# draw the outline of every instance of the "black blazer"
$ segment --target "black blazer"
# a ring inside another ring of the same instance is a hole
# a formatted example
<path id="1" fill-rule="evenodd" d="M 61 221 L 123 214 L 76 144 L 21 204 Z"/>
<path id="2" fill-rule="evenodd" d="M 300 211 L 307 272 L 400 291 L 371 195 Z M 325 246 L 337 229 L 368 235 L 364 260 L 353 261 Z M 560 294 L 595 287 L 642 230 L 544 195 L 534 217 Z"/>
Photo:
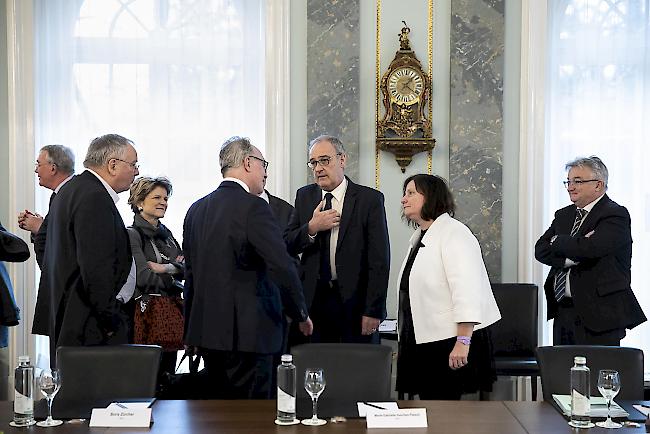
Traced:
<path id="1" fill-rule="evenodd" d="M 595 205 L 585 218 L 576 236 L 570 237 L 576 214 L 576 205 L 571 205 L 557 211 L 550 227 L 538 240 L 535 247 L 535 256 L 537 260 L 552 267 L 544 285 L 548 308 L 548 319 L 555 318 L 557 311 L 557 303 L 554 296 L 554 287 L 555 275 L 564 267 L 566 257 L 579 264 L 572 267 L 569 275 L 570 289 L 575 307 L 585 326 L 592 331 L 599 332 L 616 329 L 631 329 L 647 320 L 630 287 L 631 269 L 632 243 L 629 214 L 626 208 L 617 204 L 605 195 Z M 592 236 L 585 237 L 592 231 Z"/>
<path id="2" fill-rule="evenodd" d="M 336 267 L 338 284 L 346 307 L 362 315 L 382 319 L 386 318 L 386 301 L 390 262 L 390 248 L 383 194 L 376 190 L 353 183 L 349 179 L 342 212 L 336 251 Z M 301 278 L 307 303 L 310 307 L 315 293 L 320 264 L 319 244 L 311 241 L 308 234 L 308 224 L 318 203 L 322 201 L 322 189 L 316 184 L 311 184 L 299 189 L 296 194 L 295 209 L 285 234 L 285 239 L 290 254 L 295 255 L 301 254 Z"/>
<path id="3" fill-rule="evenodd" d="M 276 219 L 282 231 L 287 227 L 291 217 L 294 207 L 290 204 L 282 199 L 272 195 L 266 190 L 269 200 L 269 204 L 271 208 L 272 212 Z"/>
<path id="4" fill-rule="evenodd" d="M 263 354 L 277 353 L 281 349 L 283 337 L 283 311 L 296 321 L 305 321 L 308 316 L 297 274 L 283 242 L 281 232 L 268 204 L 262 199 L 247 192 L 235 182 L 225 180 L 216 190 L 193 204 L 185 217 L 183 249 L 185 256 L 185 341 L 189 345 L 215 350 L 252 352 Z"/>
<path id="5" fill-rule="evenodd" d="M 45 321 L 47 333 L 50 337 L 51 350 L 55 351 L 58 346 L 98 345 L 127 343 L 127 327 L 116 296 L 126 281 L 132 264 L 131 248 L 127 232 L 119 212 L 102 183 L 92 173 L 85 171 L 65 184 L 59 192 L 49 211 L 44 258 L 39 290 L 41 294 L 35 315 L 34 328 L 37 321 Z"/>

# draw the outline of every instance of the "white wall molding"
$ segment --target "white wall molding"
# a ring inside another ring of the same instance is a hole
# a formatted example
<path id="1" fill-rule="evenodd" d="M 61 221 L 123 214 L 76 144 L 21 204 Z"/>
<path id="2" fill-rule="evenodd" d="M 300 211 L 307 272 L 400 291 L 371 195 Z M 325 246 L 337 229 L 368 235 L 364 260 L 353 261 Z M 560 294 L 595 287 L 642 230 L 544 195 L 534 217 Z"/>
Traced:
<path id="1" fill-rule="evenodd" d="M 266 0 L 266 7 L 266 92 L 265 111 L 266 133 L 266 140 L 265 157 L 271 163 L 268 175 L 268 188 L 271 193 L 290 202 L 291 191 L 290 180 L 291 159 L 290 134 L 290 0 Z"/>
<path id="2" fill-rule="evenodd" d="M 34 194 L 35 186 L 33 170 L 34 154 L 34 126 L 33 55 L 34 51 L 33 30 L 33 2 L 29 0 L 7 0 L 6 5 L 7 33 L 8 122 L 9 176 L 9 202 L 10 218 L 7 224 L 9 230 L 28 241 L 28 236 L 26 232 L 18 228 L 17 219 L 18 210 L 34 209 Z M 31 328 L 36 297 L 35 264 L 33 256 L 23 264 L 10 266 L 10 274 L 12 279 L 16 301 L 21 310 L 20 326 L 10 328 L 10 366 L 14 368 L 18 355 L 28 354 L 34 356 L 34 341 L 31 334 Z"/>
<path id="3" fill-rule="evenodd" d="M 547 51 L 546 46 L 547 24 L 547 0 L 522 0 L 520 106 L 520 125 L 519 198 L 518 282 L 532 282 L 538 284 L 540 290 L 539 303 L 540 335 L 541 343 L 549 342 L 548 329 L 545 316 L 545 299 L 543 289 L 543 266 L 533 258 L 535 242 L 543 232 L 544 202 L 544 161 L 545 127 L 544 108 L 546 65 Z"/>

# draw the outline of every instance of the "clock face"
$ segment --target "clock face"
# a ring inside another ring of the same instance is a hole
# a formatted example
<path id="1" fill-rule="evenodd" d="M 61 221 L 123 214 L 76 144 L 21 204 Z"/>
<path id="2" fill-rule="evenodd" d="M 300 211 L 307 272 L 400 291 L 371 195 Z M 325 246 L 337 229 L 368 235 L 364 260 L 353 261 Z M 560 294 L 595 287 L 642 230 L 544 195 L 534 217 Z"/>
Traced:
<path id="1" fill-rule="evenodd" d="M 404 67 L 394 70 L 388 78 L 387 88 L 392 99 L 399 104 L 411 104 L 416 102 L 419 98 L 423 91 L 424 87 L 423 77 L 415 70 L 409 67 Z"/>

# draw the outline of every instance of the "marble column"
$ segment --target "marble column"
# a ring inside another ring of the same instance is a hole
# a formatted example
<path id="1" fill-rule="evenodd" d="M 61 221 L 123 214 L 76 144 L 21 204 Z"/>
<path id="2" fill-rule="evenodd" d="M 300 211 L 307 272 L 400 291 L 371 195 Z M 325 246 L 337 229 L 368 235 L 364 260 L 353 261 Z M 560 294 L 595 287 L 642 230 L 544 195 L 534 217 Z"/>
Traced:
<path id="1" fill-rule="evenodd" d="M 502 212 L 503 97 L 504 0 L 452 0 L 451 32 L 450 113 L 450 131 L 449 180 L 457 205 L 456 218 L 468 225 L 479 240 L 490 279 L 494 282 L 501 282 Z"/>
<path id="2" fill-rule="evenodd" d="M 308 0 L 307 7 L 308 32 L 307 37 L 307 129 L 309 141 L 321 134 L 329 134 L 339 137 L 345 145 L 349 157 L 346 174 L 356 181 L 359 173 L 358 157 L 359 153 L 359 45 L 360 38 L 359 23 L 359 0 Z M 304 160 L 307 161 L 307 151 Z M 308 175 L 311 181 L 311 171 Z"/>

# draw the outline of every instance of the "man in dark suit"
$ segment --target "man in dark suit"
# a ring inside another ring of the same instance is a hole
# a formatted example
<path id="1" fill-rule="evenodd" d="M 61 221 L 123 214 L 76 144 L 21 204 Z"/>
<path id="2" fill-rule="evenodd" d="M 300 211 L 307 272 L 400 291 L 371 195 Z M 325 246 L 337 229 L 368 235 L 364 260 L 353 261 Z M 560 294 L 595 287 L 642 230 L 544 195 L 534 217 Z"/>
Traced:
<path id="1" fill-rule="evenodd" d="M 56 195 L 60 190 L 74 175 L 75 158 L 71 149 L 61 145 L 49 145 L 42 147 L 37 158 L 35 170 L 39 180 L 39 185 L 52 190 L 49 202 L 50 206 Z M 34 247 L 35 257 L 39 266 L 42 267 L 43 257 L 45 250 L 48 216 L 43 217 L 26 209 L 18 215 L 18 222 L 20 227 L 31 232 L 30 237 Z M 32 326 L 32 334 L 48 335 L 47 315 L 35 315 Z M 41 294 L 45 292 L 39 289 L 36 303 L 35 312 L 40 312 L 49 309 L 48 302 Z"/>
<path id="2" fill-rule="evenodd" d="M 538 240 L 535 247 L 535 256 L 537 260 L 552 267 L 544 285 L 548 308 L 548 319 L 554 319 L 553 339 L 555 345 L 620 345 L 620 340 L 626 335 L 625 331 L 645 322 L 646 318 L 630 287 L 632 244 L 629 213 L 626 208 L 611 200 L 606 194 L 609 171 L 599 157 L 593 157 L 579 158 L 567 164 L 568 176 L 565 182 L 571 200 L 574 204 L 558 210 L 550 227 Z"/>
<path id="3" fill-rule="evenodd" d="M 51 190 L 50 204 L 62 186 L 72 178 L 74 174 L 75 158 L 71 149 L 61 145 L 48 145 L 42 147 L 37 158 L 35 170 L 39 180 L 39 185 Z M 40 268 L 42 262 L 43 255 L 45 248 L 45 240 L 47 228 L 47 214 L 44 218 L 38 214 L 26 209 L 18 215 L 19 228 L 30 231 L 30 236 L 31 240 L 34 245 L 35 256 Z"/>
<path id="4" fill-rule="evenodd" d="M 55 351 L 58 346 L 79 346 L 120 344 L 127 343 L 127 324 L 129 319 L 124 316 L 118 297 L 128 302 L 135 286 L 135 265 L 131 254 L 129 238 L 123 221 L 115 205 L 119 193 L 127 190 L 138 173 L 137 153 L 130 140 L 115 134 L 111 134 L 95 138 L 90 144 L 84 163 L 87 170 L 72 179 L 60 190 L 49 211 L 45 251 L 40 286 L 47 310 L 34 315 L 47 315 L 48 333 L 50 338 L 51 364 L 55 365 Z"/>
<path id="5" fill-rule="evenodd" d="M 185 288 L 185 341 L 188 346 L 198 347 L 204 358 L 209 378 L 207 386 L 212 397 L 230 399 L 267 399 L 272 395 L 273 355 L 281 350 L 283 335 L 283 311 L 299 322 L 301 331 L 306 335 L 311 334 L 313 327 L 308 315 L 297 274 L 282 239 L 281 232 L 268 204 L 257 196 L 263 192 L 267 164 L 260 151 L 245 138 L 233 137 L 223 144 L 219 155 L 223 181 L 216 190 L 194 203 L 189 209 L 184 222 Z"/>
<path id="6" fill-rule="evenodd" d="M 332 136 L 324 135 L 313 140 L 310 145 L 308 166 L 312 168 L 315 182 L 296 191 L 295 209 L 284 237 L 291 255 L 301 254 L 301 276 L 306 300 L 314 322 L 314 332 L 311 342 L 340 342 L 379 343 L 378 325 L 386 316 L 386 300 L 390 261 L 389 242 L 383 194 L 376 190 L 353 183 L 344 174 L 347 156 L 340 140 Z"/>

